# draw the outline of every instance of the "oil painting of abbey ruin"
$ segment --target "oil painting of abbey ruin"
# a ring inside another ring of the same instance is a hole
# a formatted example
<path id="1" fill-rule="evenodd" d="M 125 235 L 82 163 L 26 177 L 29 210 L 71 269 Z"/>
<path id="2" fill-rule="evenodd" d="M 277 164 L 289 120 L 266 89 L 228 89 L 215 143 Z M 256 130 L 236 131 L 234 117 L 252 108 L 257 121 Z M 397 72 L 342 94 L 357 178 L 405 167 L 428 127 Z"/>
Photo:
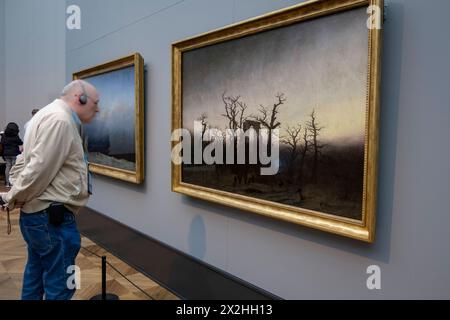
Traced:
<path id="1" fill-rule="evenodd" d="M 277 161 L 278 171 L 272 175 L 261 175 L 261 168 L 265 166 L 259 162 L 255 164 L 195 163 L 183 163 L 182 168 L 182 182 L 189 184 L 246 196 L 336 216 L 358 220 L 362 219 L 365 159 L 368 61 L 368 30 L 366 26 L 367 13 L 364 7 L 286 26 L 184 52 L 182 59 L 182 126 L 194 134 L 194 120 L 201 124 L 202 134 L 212 128 L 224 133 L 228 129 L 254 129 L 256 133 L 264 129 L 270 135 L 278 131 L 279 145 Z M 267 153 L 275 159 L 274 149 L 270 146 Z M 202 149 L 207 148 L 207 142 L 202 142 Z"/>

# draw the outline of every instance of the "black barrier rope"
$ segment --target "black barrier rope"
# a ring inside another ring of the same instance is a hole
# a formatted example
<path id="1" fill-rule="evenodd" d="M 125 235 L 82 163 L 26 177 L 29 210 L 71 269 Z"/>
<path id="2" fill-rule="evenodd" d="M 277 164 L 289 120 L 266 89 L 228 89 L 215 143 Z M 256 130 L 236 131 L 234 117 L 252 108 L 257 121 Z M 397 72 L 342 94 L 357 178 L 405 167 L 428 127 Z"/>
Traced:
<path id="1" fill-rule="evenodd" d="M 145 292 L 145 291 L 135 284 L 130 280 L 123 274 L 112 265 L 108 262 L 106 261 L 107 264 L 114 270 L 118 273 L 135 287 L 152 300 L 156 300 L 154 298 Z M 87 251 L 93 255 L 101 259 L 102 259 L 102 257 L 90 250 L 85 247 L 81 247 L 81 249 L 83 249 Z"/>

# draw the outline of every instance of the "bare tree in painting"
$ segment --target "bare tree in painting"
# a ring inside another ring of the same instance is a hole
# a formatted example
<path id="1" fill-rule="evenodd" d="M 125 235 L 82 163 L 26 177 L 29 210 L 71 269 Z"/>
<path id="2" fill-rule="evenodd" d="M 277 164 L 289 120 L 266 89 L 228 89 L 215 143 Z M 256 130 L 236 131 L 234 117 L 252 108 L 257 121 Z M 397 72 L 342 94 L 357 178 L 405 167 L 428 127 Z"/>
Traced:
<path id="1" fill-rule="evenodd" d="M 208 126 L 207 117 L 208 119 L 207 113 L 202 113 L 202 114 L 197 120 L 201 122 L 202 128 L 202 139 L 204 135 Z"/>
<path id="2" fill-rule="evenodd" d="M 321 154 L 321 150 L 324 146 L 319 143 L 318 139 L 320 131 L 325 128 L 320 126 L 316 119 L 315 111 L 314 108 L 311 114 L 310 113 L 311 120 L 307 122 L 307 127 L 309 131 L 309 136 L 311 139 L 311 146 L 313 150 L 313 162 L 312 175 L 311 179 L 313 184 L 317 183 L 318 169 L 318 165 L 319 157 Z"/>
<path id="3" fill-rule="evenodd" d="M 303 138 L 302 136 L 303 141 L 303 145 L 300 146 L 300 150 L 299 151 L 300 155 L 299 174 L 299 183 L 301 187 L 303 183 L 303 169 L 307 153 L 310 147 L 308 137 L 308 130 L 305 126 L 303 133 Z"/>
<path id="4" fill-rule="evenodd" d="M 310 147 L 308 136 L 308 128 L 305 127 L 303 131 L 303 144 L 300 146 L 299 151 L 300 156 L 298 174 L 298 190 L 300 200 L 304 200 L 303 191 L 303 168 L 305 163 L 305 159 L 307 154 Z"/>
<path id="5" fill-rule="evenodd" d="M 289 146 L 288 169 L 288 176 L 291 177 L 293 176 L 293 168 L 296 160 L 299 153 L 300 141 L 301 137 L 299 136 L 302 128 L 301 124 L 299 124 L 295 127 L 290 127 L 289 125 L 286 129 L 287 136 L 281 140 L 281 141 Z"/>
<path id="6" fill-rule="evenodd" d="M 303 169 L 307 153 L 310 148 L 310 145 L 308 133 L 308 128 L 304 127 L 302 131 L 302 125 L 298 124 L 296 127 L 292 128 L 288 126 L 286 130 L 288 136 L 282 140 L 286 144 L 289 146 L 290 153 L 289 154 L 289 164 L 288 177 L 293 177 L 298 187 L 297 191 L 299 195 L 300 200 L 304 200 L 303 191 Z M 296 175 L 295 175 L 294 169 L 296 163 L 298 158 L 297 175 L 297 179 L 295 180 Z"/>
<path id="7" fill-rule="evenodd" d="M 244 125 L 248 119 L 248 118 L 245 114 L 247 107 L 246 103 L 242 101 L 240 94 L 236 96 L 227 95 L 225 91 L 222 95 L 222 100 L 224 104 L 225 113 L 221 115 L 228 120 L 228 128 L 233 130 L 240 129 L 244 130 Z M 233 177 L 233 185 L 244 183 L 245 184 L 249 181 L 247 179 L 249 167 L 248 165 L 239 165 L 235 163 L 230 165 L 222 164 L 215 164 L 216 177 L 219 182 L 221 180 L 221 176 L 225 175 L 226 169 L 230 170 Z M 226 148 L 224 151 L 224 156 L 226 156 Z M 235 158 L 236 156 L 236 148 L 234 151 Z M 234 139 L 237 140 L 236 136 Z"/>
<path id="8" fill-rule="evenodd" d="M 278 108 L 285 103 L 286 99 L 284 93 L 277 93 L 276 97 L 278 101 L 274 103 L 271 109 L 267 108 L 262 105 L 261 104 L 259 110 L 262 116 L 253 116 L 254 120 L 255 119 L 262 124 L 261 125 L 268 129 L 268 155 L 271 156 L 271 151 L 272 131 L 280 126 L 282 124 L 277 120 L 277 116 L 279 112 Z"/>
<path id="9" fill-rule="evenodd" d="M 244 123 L 247 119 L 245 112 L 248 106 L 243 102 L 241 100 L 241 96 L 226 96 L 226 91 L 222 95 L 222 100 L 224 104 L 226 114 L 221 114 L 228 119 L 228 128 L 235 130 L 239 128 L 242 128 Z"/>

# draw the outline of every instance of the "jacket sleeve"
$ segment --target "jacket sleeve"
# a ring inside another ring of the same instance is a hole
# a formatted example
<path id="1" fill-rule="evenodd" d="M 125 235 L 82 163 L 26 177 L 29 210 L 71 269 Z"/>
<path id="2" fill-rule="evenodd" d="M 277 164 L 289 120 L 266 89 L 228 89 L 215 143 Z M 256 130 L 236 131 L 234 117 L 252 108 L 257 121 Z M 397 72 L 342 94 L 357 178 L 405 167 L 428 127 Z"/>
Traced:
<path id="1" fill-rule="evenodd" d="M 24 161 L 23 152 L 22 154 L 17 155 L 15 164 L 10 170 L 9 175 L 9 179 L 11 183 L 11 184 L 15 184 L 18 176 L 19 176 L 24 167 Z"/>
<path id="2" fill-rule="evenodd" d="M 14 202 L 28 202 L 40 196 L 50 184 L 62 166 L 63 166 L 70 151 L 73 139 L 73 129 L 70 124 L 64 121 L 56 119 L 47 119 L 40 127 L 37 132 L 35 145 L 29 153 L 24 155 L 28 161 L 19 172 L 14 174 L 14 182 L 13 186 L 5 199 L 9 206 L 14 206 Z"/>

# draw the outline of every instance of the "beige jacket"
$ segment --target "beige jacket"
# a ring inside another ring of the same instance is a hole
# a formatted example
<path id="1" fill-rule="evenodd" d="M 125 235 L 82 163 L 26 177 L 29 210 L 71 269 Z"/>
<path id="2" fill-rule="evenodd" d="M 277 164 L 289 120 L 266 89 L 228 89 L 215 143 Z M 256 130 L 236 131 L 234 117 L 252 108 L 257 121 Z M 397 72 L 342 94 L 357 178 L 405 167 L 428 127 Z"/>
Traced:
<path id="1" fill-rule="evenodd" d="M 22 211 L 26 213 L 32 213 L 46 209 L 53 202 L 63 203 L 74 213 L 81 207 L 86 205 L 89 196 L 87 183 L 88 177 L 87 165 L 84 159 L 84 151 L 76 122 L 77 118 L 63 100 L 57 99 L 42 109 L 34 116 L 29 124 L 24 141 L 24 151 L 17 159 L 16 164 L 11 171 L 11 181 L 13 186 L 4 199 L 11 208 L 15 202 L 25 202 Z"/>

